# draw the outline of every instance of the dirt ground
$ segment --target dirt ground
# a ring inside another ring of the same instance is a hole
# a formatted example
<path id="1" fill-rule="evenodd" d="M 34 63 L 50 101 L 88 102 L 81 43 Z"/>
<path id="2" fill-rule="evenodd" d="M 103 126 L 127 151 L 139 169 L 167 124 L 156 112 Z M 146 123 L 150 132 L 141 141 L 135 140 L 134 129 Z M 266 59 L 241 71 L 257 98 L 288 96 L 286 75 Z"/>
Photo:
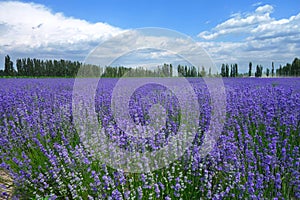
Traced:
<path id="1" fill-rule="evenodd" d="M 13 181 L 12 179 L 7 172 L 1 169 L 0 170 L 0 198 L 1 200 L 4 199 L 11 199 L 13 190 Z"/>

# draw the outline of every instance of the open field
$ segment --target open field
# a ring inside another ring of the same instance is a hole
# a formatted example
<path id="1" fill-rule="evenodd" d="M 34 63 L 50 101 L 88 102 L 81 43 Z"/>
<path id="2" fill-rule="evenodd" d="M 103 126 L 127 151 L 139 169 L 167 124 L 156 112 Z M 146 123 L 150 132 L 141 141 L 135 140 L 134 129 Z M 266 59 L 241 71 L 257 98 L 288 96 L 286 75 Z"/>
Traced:
<path id="1" fill-rule="evenodd" d="M 201 146 L 211 121 L 211 102 L 209 92 L 201 78 L 188 79 L 196 95 L 199 106 L 199 115 L 195 137 L 187 150 L 173 162 L 167 166 L 147 173 L 130 173 L 130 169 L 126 170 L 116 170 L 98 157 L 99 149 L 87 148 L 78 130 L 89 132 L 90 128 L 75 126 L 72 105 L 72 96 L 74 79 L 0 79 L 0 176 L 1 198 L 41 199 L 183 199 L 300 199 L 300 78 L 223 78 L 227 98 L 217 100 L 226 102 L 226 119 L 220 135 L 211 152 L 203 158 L 201 151 Z M 144 127 L 156 120 L 152 116 L 163 116 L 165 120 L 160 130 L 151 132 L 151 137 L 139 138 L 135 134 L 124 131 L 119 127 L 112 112 L 111 103 L 112 93 L 118 79 L 101 79 L 95 98 L 95 108 L 103 137 L 110 140 L 114 145 L 129 152 L 154 152 L 168 144 L 171 138 L 180 133 L 180 126 L 189 124 L 189 121 L 181 121 L 184 113 L 178 98 L 165 87 L 158 84 L 149 84 L 139 88 L 133 93 L 128 104 L 130 117 L 135 124 Z M 153 104 L 160 104 L 166 112 L 164 116 L 160 114 L 158 109 L 150 109 Z M 81 120 L 89 122 L 89 114 L 84 108 L 81 112 Z M 9 190 L 5 188 L 13 179 L 14 184 Z M 102 149 L 109 159 L 110 149 Z M 93 142 L 101 143 L 101 139 Z M 187 95 L 186 100 L 191 100 Z"/>

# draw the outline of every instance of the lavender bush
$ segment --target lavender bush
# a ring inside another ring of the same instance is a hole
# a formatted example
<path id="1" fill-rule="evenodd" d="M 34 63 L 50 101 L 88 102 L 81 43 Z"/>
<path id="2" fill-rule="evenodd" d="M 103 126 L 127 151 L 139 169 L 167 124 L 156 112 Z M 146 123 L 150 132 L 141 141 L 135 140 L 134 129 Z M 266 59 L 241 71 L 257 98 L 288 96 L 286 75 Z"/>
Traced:
<path id="1" fill-rule="evenodd" d="M 208 89 L 200 79 L 188 79 L 197 95 L 200 109 L 199 127 L 191 147 L 176 161 L 164 168 L 148 173 L 131 173 L 121 170 L 116 170 L 106 165 L 94 155 L 98 153 L 85 147 L 73 123 L 72 100 L 73 79 L 0 79 L 0 155 L 1 169 L 9 173 L 14 182 L 13 194 L 2 192 L 2 197 L 11 197 L 18 199 L 182 199 L 300 199 L 300 193 L 300 79 L 295 78 L 283 79 L 239 79 L 224 79 L 227 97 L 226 122 L 221 135 L 211 153 L 203 158 L 200 151 L 204 134 L 209 125 L 211 113 Z M 98 117 L 104 135 L 120 147 L 132 151 L 154 151 L 164 146 L 173 135 L 177 134 L 181 112 L 177 97 L 171 94 L 166 96 L 166 88 L 159 85 L 152 84 L 139 88 L 133 95 L 129 104 L 130 115 L 135 123 L 143 125 L 151 123 L 151 105 L 160 102 L 166 111 L 166 122 L 162 130 L 151 137 L 137 138 L 127 134 L 116 126 L 110 105 L 111 93 L 118 79 L 101 79 L 95 100 Z"/>

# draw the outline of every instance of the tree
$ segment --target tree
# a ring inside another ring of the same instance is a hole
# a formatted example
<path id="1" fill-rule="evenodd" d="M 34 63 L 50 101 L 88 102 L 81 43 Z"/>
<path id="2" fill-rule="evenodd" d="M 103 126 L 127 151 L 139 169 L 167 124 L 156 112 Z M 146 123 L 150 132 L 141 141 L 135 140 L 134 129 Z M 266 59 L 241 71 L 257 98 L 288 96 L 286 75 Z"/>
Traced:
<path id="1" fill-rule="evenodd" d="M 16 62 L 17 72 L 19 76 L 22 76 L 23 75 L 23 71 L 22 60 L 21 59 L 17 59 Z"/>
<path id="2" fill-rule="evenodd" d="M 197 70 L 195 66 L 192 66 L 191 69 L 191 77 L 197 77 Z"/>
<path id="3" fill-rule="evenodd" d="M 13 62 L 11 61 L 9 55 L 5 56 L 5 63 L 4 74 L 7 76 L 13 76 L 14 74 Z"/>
<path id="4" fill-rule="evenodd" d="M 291 67 L 292 75 L 293 76 L 300 76 L 300 59 L 296 58 L 293 60 Z"/>
<path id="5" fill-rule="evenodd" d="M 209 72 L 208 76 L 211 77 L 212 76 L 211 71 L 211 67 L 209 68 Z"/>
<path id="6" fill-rule="evenodd" d="M 191 77 L 191 69 L 192 68 L 188 67 L 187 77 Z"/>
<path id="7" fill-rule="evenodd" d="M 255 77 L 261 77 L 262 75 L 263 67 L 261 65 L 257 65 L 255 75 Z"/>
<path id="8" fill-rule="evenodd" d="M 201 77 L 205 77 L 206 76 L 206 72 L 204 66 L 202 66 L 201 75 Z"/>
<path id="9" fill-rule="evenodd" d="M 291 76 L 292 66 L 290 63 L 287 63 L 285 67 L 283 67 L 284 71 L 283 69 L 284 72 L 284 75 L 287 76 Z"/>
<path id="10" fill-rule="evenodd" d="M 221 69 L 221 76 L 224 77 L 226 76 L 226 72 L 225 65 L 223 62 Z"/>
<path id="11" fill-rule="evenodd" d="M 255 77 L 259 77 L 259 66 L 257 64 L 256 68 Z"/>
<path id="12" fill-rule="evenodd" d="M 225 77 L 229 77 L 229 68 L 228 64 L 226 64 L 225 69 Z"/>
<path id="13" fill-rule="evenodd" d="M 271 74 L 273 78 L 274 75 L 274 62 L 272 62 L 272 67 Z"/>
<path id="14" fill-rule="evenodd" d="M 178 70 L 179 68 L 178 75 L 179 76 L 187 77 L 186 76 L 186 72 L 187 68 L 186 67 L 188 66 L 184 66 L 178 65 Z"/>
<path id="15" fill-rule="evenodd" d="M 32 59 L 28 58 L 27 59 L 27 65 L 26 63 L 27 69 L 27 74 L 25 75 L 29 76 L 33 76 L 33 70 L 34 72 L 33 67 L 33 63 Z"/>
<path id="16" fill-rule="evenodd" d="M 282 65 L 280 65 L 278 72 L 279 70 L 279 76 L 282 76 Z"/>
<path id="17" fill-rule="evenodd" d="M 252 69 L 252 62 L 249 62 L 249 69 L 248 76 L 251 77 L 252 71 L 251 73 Z"/>
<path id="18" fill-rule="evenodd" d="M 268 78 L 269 74 L 270 71 L 268 67 L 266 70 L 266 75 Z"/>
<path id="19" fill-rule="evenodd" d="M 288 63 L 287 62 L 285 66 L 280 66 L 280 68 L 276 70 L 276 74 L 277 72 L 279 76 L 299 76 L 300 74 L 300 60 L 297 58 L 295 58 L 292 63 L 293 64 Z"/>
<path id="20" fill-rule="evenodd" d="M 169 65 L 165 63 L 164 64 L 162 67 L 162 72 L 164 77 L 168 77 L 170 73 L 169 69 Z"/>
<path id="21" fill-rule="evenodd" d="M 235 73 L 235 77 L 238 77 L 238 66 L 236 62 L 234 65 Z"/>

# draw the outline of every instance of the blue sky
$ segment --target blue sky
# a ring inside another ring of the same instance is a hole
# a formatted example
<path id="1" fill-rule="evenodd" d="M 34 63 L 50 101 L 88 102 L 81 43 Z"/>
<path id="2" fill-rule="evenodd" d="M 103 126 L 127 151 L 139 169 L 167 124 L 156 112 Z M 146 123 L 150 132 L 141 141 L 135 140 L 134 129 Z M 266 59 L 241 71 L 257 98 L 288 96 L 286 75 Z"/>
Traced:
<path id="1" fill-rule="evenodd" d="M 227 1 L 192 1 L 140 0 L 128 1 L 124 0 L 94 1 L 51 0 L 41 1 L 0 1 L 0 68 L 2 68 L 5 54 L 10 54 L 14 60 L 18 57 L 61 58 L 77 60 L 83 60 L 86 55 L 101 42 L 106 40 L 123 30 L 145 27 L 159 27 L 172 29 L 188 35 L 201 45 L 211 56 L 217 66 L 224 62 L 231 63 L 237 62 L 241 67 L 242 71 L 246 71 L 246 66 L 249 61 L 259 64 L 268 65 L 272 59 L 277 65 L 292 61 L 294 57 L 300 56 L 300 26 L 300 8 L 296 0 L 278 1 L 235 1 L 231 0 Z"/>
<path id="2" fill-rule="evenodd" d="M 71 16 L 75 18 L 84 19 L 92 23 L 101 22 L 105 22 L 113 26 L 119 27 L 123 29 L 128 29 L 144 27 L 160 27 L 172 29 L 189 35 L 194 37 L 200 32 L 210 29 L 229 18 L 233 14 L 241 12 L 249 12 L 258 5 L 262 5 L 269 4 L 274 6 L 277 11 L 272 14 L 276 18 L 285 18 L 299 13 L 300 9 L 298 2 L 294 0 L 280 1 L 259 1 L 255 0 L 251 1 L 247 0 L 240 1 L 232 0 L 223 1 L 205 0 L 201 1 L 197 0 L 188 1 L 174 0 L 117 0 L 103 1 L 95 0 L 91 1 L 57 0 L 41 0 L 39 1 L 22 1 L 25 2 L 35 2 L 46 6 L 55 12 L 61 12 L 66 16 Z"/>

